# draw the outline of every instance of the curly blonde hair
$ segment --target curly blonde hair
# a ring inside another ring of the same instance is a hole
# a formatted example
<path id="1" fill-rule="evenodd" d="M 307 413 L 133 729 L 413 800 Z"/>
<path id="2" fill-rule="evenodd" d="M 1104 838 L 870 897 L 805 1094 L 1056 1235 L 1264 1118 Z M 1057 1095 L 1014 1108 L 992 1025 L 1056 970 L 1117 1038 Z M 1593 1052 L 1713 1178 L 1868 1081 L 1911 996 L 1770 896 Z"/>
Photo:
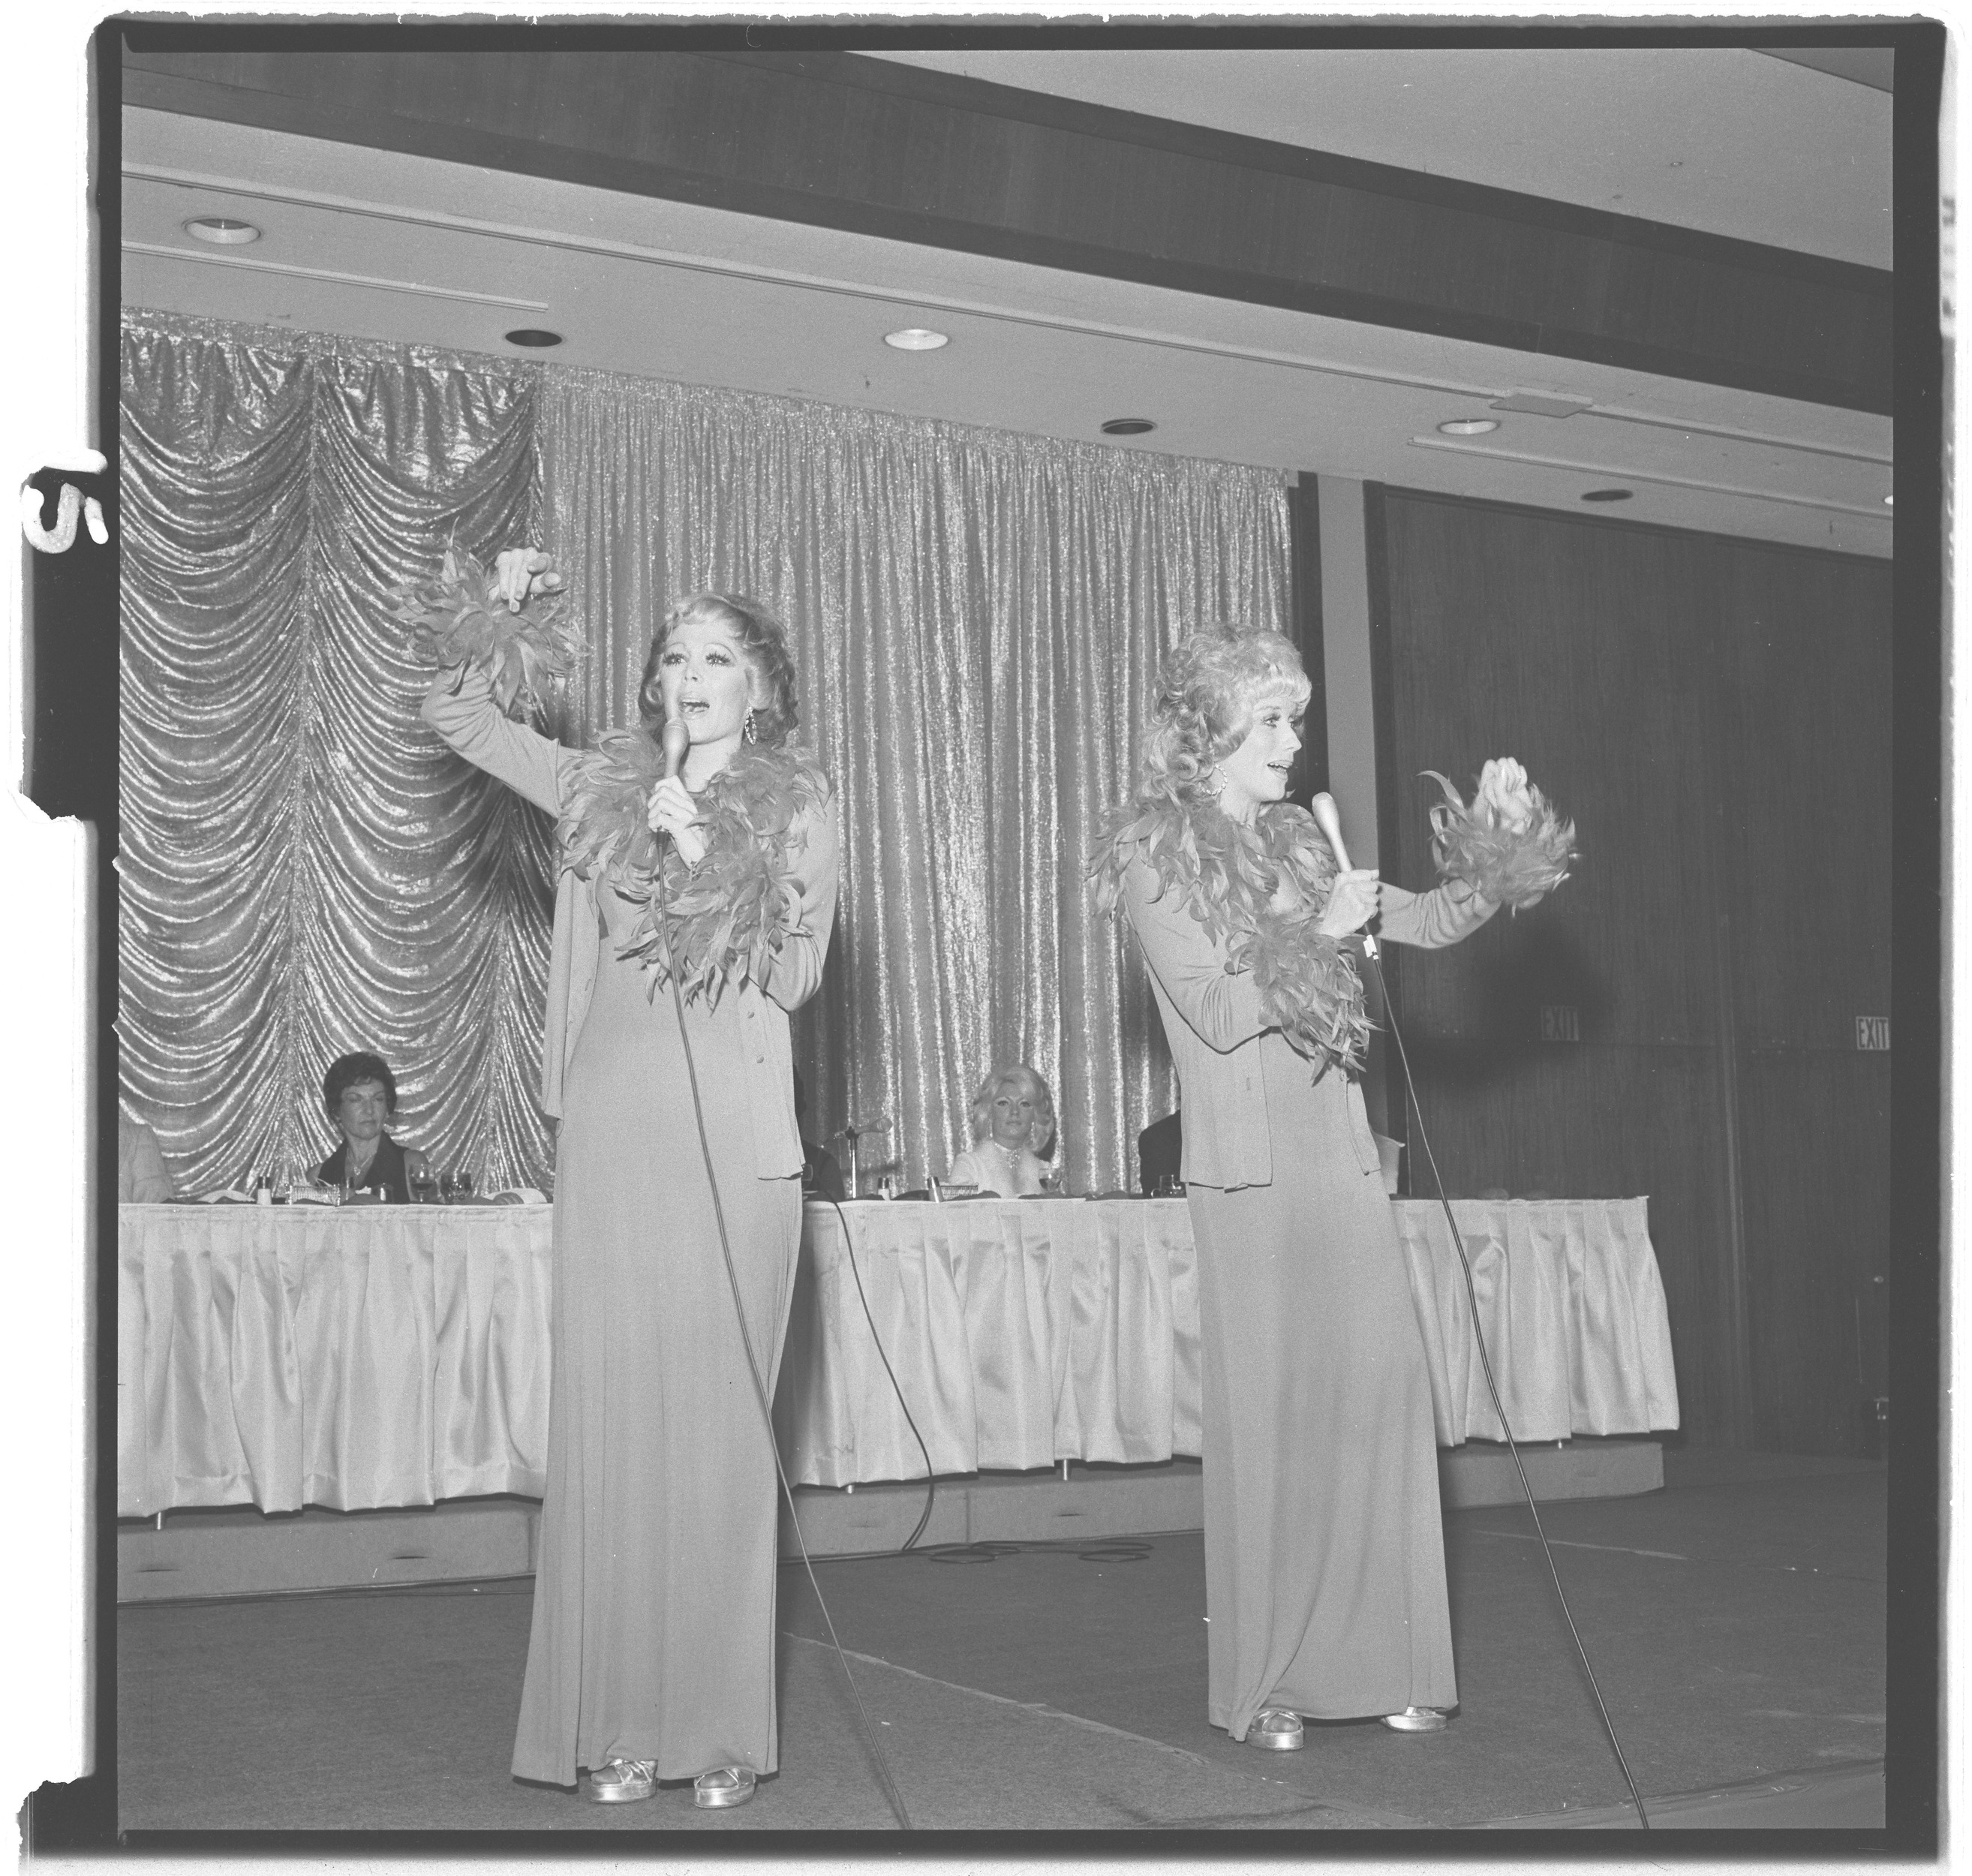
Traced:
<path id="1" fill-rule="evenodd" d="M 1312 693 L 1299 652 L 1291 640 L 1270 628 L 1217 625 L 1197 628 L 1179 641 L 1167 655 L 1160 670 L 1151 719 L 1145 732 L 1138 798 L 1193 802 L 1212 794 L 1205 779 L 1214 765 L 1243 742 L 1262 703 L 1279 698 L 1291 698 L 1298 710 Z"/>
<path id="2" fill-rule="evenodd" d="M 975 1144 L 984 1140 L 991 1131 L 992 1104 L 1001 1087 L 1010 1085 L 1022 1088 L 1034 1106 L 1028 1145 L 1037 1157 L 1045 1157 L 1053 1150 L 1057 1119 L 1048 1084 L 1033 1069 L 1018 1064 L 994 1067 L 981 1083 L 971 1107 L 971 1141 Z"/>
<path id="3" fill-rule="evenodd" d="M 743 595 L 706 592 L 679 599 L 670 607 L 648 649 L 638 691 L 639 709 L 645 723 L 654 732 L 665 719 L 658 660 L 671 633 L 687 621 L 715 622 L 731 633 L 760 681 L 762 701 L 753 709 L 755 736 L 760 745 L 777 749 L 793 733 L 798 719 L 795 674 L 784 624 L 760 602 Z"/>

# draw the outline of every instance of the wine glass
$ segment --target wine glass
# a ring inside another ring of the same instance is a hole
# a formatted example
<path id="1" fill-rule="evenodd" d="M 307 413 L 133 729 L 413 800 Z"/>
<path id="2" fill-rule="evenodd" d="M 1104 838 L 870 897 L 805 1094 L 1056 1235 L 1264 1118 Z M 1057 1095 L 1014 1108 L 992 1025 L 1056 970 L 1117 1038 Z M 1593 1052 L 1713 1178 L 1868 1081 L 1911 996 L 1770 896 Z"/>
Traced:
<path id="1" fill-rule="evenodd" d="M 1039 1175 L 1040 1188 L 1045 1196 L 1056 1196 L 1059 1192 L 1062 1178 L 1062 1168 L 1058 1165 L 1051 1163 L 1044 1164 Z"/>
<path id="2" fill-rule="evenodd" d="M 433 1172 L 428 1162 L 420 1160 L 415 1162 L 410 1173 L 410 1180 L 413 1203 L 431 1204 L 437 1196 L 440 1183 L 438 1175 Z"/>
<path id="3" fill-rule="evenodd" d="M 471 1199 L 475 1191 L 475 1177 L 470 1170 L 461 1170 L 457 1175 L 455 1183 L 457 1196 L 462 1199 Z"/>
<path id="4" fill-rule="evenodd" d="M 447 1168 L 438 1176 L 438 1189 L 442 1201 L 448 1204 L 452 1202 L 457 1192 L 457 1176 L 452 1170 Z"/>

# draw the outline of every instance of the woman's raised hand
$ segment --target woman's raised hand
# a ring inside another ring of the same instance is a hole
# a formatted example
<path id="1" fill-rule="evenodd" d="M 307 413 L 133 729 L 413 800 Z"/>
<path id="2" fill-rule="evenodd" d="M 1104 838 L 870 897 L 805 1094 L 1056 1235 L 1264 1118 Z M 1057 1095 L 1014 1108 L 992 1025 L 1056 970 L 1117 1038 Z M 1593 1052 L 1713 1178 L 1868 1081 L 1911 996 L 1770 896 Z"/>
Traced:
<path id="1" fill-rule="evenodd" d="M 495 569 L 498 597 L 506 602 L 510 611 L 517 612 L 532 591 L 551 592 L 559 590 L 563 582 L 561 574 L 554 568 L 551 556 L 539 549 L 523 547 L 503 550 L 495 557 Z"/>
<path id="2" fill-rule="evenodd" d="M 647 821 L 653 832 L 669 834 L 687 866 L 696 866 L 704 854 L 705 842 L 699 826 L 697 804 L 680 778 L 668 775 L 658 783 L 649 799 Z"/>
<path id="3" fill-rule="evenodd" d="M 1359 930 L 1379 913 L 1381 879 L 1376 869 L 1353 869 L 1337 874 L 1318 928 L 1325 935 L 1338 938 Z"/>

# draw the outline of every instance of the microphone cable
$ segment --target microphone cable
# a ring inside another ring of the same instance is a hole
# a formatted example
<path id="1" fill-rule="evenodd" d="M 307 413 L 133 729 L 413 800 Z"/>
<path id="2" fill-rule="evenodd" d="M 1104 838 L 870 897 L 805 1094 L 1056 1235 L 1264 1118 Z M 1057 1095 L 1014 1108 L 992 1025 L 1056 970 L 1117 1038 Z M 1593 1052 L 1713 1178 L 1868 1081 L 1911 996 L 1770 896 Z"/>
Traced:
<path id="1" fill-rule="evenodd" d="M 1364 933 L 1364 954 L 1376 977 L 1386 1024 L 1402 1069 L 1412 1111 L 1417 1116 L 1419 1135 L 1462 1269 L 1470 1315 L 1488 1392 L 1507 1441 L 1549 1569 L 1555 1594 L 1642 1828 L 1652 1828 L 1585 1649 L 1572 1615 L 1552 1555 L 1497 1384 L 1480 1320 L 1472 1269 L 1430 1144 L 1409 1061 L 1378 958 L 1377 939 Z"/>
<path id="2" fill-rule="evenodd" d="M 851 1561 L 910 1554 L 929 1523 L 935 1503 L 935 1480 L 928 1447 L 915 1421 L 879 1335 L 857 1264 L 853 1235 L 841 1202 L 829 1197 L 826 1201 L 835 1211 L 843 1235 L 844 1250 L 871 1337 L 906 1421 L 925 1461 L 928 1489 L 924 1508 L 912 1532 L 896 1551 L 883 1550 L 839 1555 L 833 1561 Z"/>
<path id="3" fill-rule="evenodd" d="M 664 934 L 668 976 L 687 1065 L 696 1124 L 726 1271 L 748 1368 L 782 1492 L 787 1503 L 802 1563 L 854 1700 L 860 1725 L 888 1800 L 903 1830 L 916 1829 L 892 1777 L 827 1607 L 808 1553 L 791 1487 L 780 1457 L 772 1416 L 772 1406 L 749 1331 L 716 1176 L 684 1010 L 661 856 L 652 881 L 659 924 Z"/>

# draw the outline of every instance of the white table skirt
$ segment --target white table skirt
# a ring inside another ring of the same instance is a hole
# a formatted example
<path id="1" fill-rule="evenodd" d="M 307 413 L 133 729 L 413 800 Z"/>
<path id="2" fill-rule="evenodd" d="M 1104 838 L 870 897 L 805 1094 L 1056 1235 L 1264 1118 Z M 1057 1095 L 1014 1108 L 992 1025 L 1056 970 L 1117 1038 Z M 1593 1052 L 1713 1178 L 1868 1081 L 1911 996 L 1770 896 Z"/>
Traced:
<path id="1" fill-rule="evenodd" d="M 550 1214 L 547 1207 L 130 1206 L 119 1208 L 118 1428 L 119 1515 L 249 1502 L 275 1512 L 314 1504 L 345 1510 L 428 1504 L 446 1497 L 544 1492 L 548 1401 Z"/>
<path id="2" fill-rule="evenodd" d="M 120 1218 L 119 1513 L 231 1504 L 367 1509 L 482 1493 L 541 1493 L 546 1443 L 550 1212 L 544 1207 L 288 1208 L 125 1206 Z M 791 1480 L 824 1486 L 923 1476 L 926 1464 L 870 1333 L 872 1320 L 937 1473 L 1040 1468 L 1062 1458 L 1139 1463 L 1199 1451 L 1198 1303 L 1193 1241 L 1183 1201 L 1035 1201 L 845 1207 L 855 1244 L 853 1269 L 834 1210 L 811 1205 L 775 1416 Z M 1663 1294 L 1642 1201 L 1456 1202 L 1487 1340 L 1517 1437 L 1543 1440 L 1674 1427 L 1678 1411 Z M 1471 1338 L 1462 1277 L 1438 1206 L 1393 1201 L 1428 1363 L 1440 1443 L 1500 1437 Z"/>

